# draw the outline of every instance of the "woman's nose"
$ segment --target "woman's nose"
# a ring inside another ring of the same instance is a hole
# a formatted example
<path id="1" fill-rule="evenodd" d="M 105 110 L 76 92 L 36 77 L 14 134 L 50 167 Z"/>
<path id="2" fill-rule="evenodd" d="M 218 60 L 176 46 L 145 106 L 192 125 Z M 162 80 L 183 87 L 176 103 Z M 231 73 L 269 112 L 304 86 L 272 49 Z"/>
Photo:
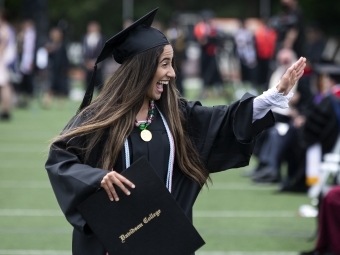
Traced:
<path id="1" fill-rule="evenodd" d="M 176 76 L 175 72 L 173 67 L 171 65 L 170 69 L 167 74 L 168 77 L 175 78 Z"/>

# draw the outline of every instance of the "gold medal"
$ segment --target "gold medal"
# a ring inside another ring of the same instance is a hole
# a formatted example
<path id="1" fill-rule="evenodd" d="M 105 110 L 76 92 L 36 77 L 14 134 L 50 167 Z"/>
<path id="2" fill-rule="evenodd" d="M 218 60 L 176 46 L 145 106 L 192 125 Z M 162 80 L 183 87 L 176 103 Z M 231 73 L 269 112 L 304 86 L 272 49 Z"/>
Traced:
<path id="1" fill-rule="evenodd" d="M 152 139 L 152 134 L 149 130 L 145 129 L 142 131 L 141 131 L 140 135 L 143 141 L 148 142 Z"/>

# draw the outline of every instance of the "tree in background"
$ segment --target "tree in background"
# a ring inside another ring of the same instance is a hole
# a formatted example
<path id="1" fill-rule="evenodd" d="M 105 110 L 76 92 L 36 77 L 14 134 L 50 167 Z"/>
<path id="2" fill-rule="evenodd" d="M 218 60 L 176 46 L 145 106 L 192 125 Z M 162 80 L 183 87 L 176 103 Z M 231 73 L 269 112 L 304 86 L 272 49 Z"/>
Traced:
<path id="1" fill-rule="evenodd" d="M 86 25 L 89 20 L 98 20 L 102 26 L 104 35 L 109 37 L 119 31 L 123 27 L 122 8 L 122 0 L 71 0 L 2 0 L 0 3 L 18 18 L 20 18 L 29 13 L 33 14 L 38 20 L 37 25 L 42 27 L 40 29 L 45 31 L 47 26 L 57 25 L 62 19 L 67 26 L 69 39 L 74 40 L 79 40 L 86 29 Z M 215 12 L 217 17 L 260 17 L 260 0 L 216 0 L 208 1 L 186 0 L 134 0 L 134 17 L 139 17 L 156 7 L 160 7 L 158 21 L 166 25 L 170 20 L 173 12 L 177 11 L 182 12 L 197 12 L 206 9 L 210 9 Z M 339 35 L 340 33 L 338 26 L 340 22 L 340 1 L 326 0 L 299 0 L 299 4 L 304 11 L 306 22 L 312 21 L 317 22 L 327 35 Z M 272 0 L 270 8 L 272 14 L 278 13 L 280 0 Z"/>

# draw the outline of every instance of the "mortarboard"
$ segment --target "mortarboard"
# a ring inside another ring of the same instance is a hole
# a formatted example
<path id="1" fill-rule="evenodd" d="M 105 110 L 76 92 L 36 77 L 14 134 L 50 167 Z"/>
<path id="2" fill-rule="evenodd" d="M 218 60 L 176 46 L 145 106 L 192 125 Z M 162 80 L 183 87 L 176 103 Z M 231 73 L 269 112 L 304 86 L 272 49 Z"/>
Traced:
<path id="1" fill-rule="evenodd" d="M 329 76 L 333 81 L 336 84 L 332 86 L 330 90 L 337 98 L 340 98 L 340 66 L 335 64 L 316 64 L 314 67 L 315 72 L 319 74 L 325 74 Z"/>
<path id="2" fill-rule="evenodd" d="M 158 46 L 163 45 L 169 44 L 169 42 L 164 34 L 160 31 L 156 29 L 151 27 L 153 21 L 158 8 L 156 8 L 136 21 L 131 25 L 115 35 L 105 42 L 105 44 L 95 63 L 94 70 L 90 82 L 87 87 L 87 89 L 82 102 L 77 112 L 79 112 L 91 103 L 94 89 L 94 84 L 96 73 L 97 68 L 97 64 L 101 62 L 107 58 L 112 55 L 117 63 L 121 64 L 127 59 L 137 54 L 150 49 Z"/>
<path id="3" fill-rule="evenodd" d="M 315 72 L 319 74 L 325 74 L 327 75 L 335 81 L 336 83 L 340 83 L 340 66 L 335 64 L 316 64 L 314 67 Z"/>

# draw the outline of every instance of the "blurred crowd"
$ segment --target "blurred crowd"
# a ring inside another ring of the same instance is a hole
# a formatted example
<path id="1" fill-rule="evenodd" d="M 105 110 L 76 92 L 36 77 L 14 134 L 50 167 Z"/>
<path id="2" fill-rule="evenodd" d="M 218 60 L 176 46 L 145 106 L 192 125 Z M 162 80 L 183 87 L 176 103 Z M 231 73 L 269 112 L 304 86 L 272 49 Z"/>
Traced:
<path id="1" fill-rule="evenodd" d="M 309 187 L 316 184 L 321 174 L 317 167 L 322 163 L 324 155 L 331 152 L 340 153 L 336 149 L 340 127 L 340 41 L 330 36 L 325 36 L 321 27 L 315 22 L 306 23 L 301 9 L 297 0 L 281 0 L 281 11 L 270 17 L 256 18 L 217 18 L 212 11 L 206 10 L 199 13 L 175 13 L 167 27 L 155 21 L 154 25 L 163 30 L 173 46 L 175 58 L 177 86 L 180 93 L 186 95 L 186 81 L 190 78 L 199 77 L 201 86 L 197 98 L 202 99 L 221 97 L 229 102 L 238 97 L 240 91 L 248 90 L 257 95 L 276 85 L 287 68 L 301 56 L 307 57 L 307 65 L 303 76 L 295 88 L 289 109 L 272 109 L 277 121 L 276 125 L 262 133 L 256 140 L 254 154 L 257 159 L 257 166 L 251 171 L 243 173 L 255 183 L 278 183 L 278 192 L 307 192 Z M 94 64 L 106 40 L 102 33 L 100 24 L 95 21 L 90 21 L 82 39 L 78 44 L 80 48 L 80 61 L 74 61 L 75 49 L 66 43 L 64 30 L 57 26 L 49 30 L 48 40 L 43 46 L 38 48 L 36 42 L 37 35 L 34 22 L 29 19 L 14 23 L 9 23 L 5 13 L 0 13 L 0 121 L 10 121 L 12 107 L 28 108 L 33 98 L 37 97 L 42 107 L 48 109 L 55 99 L 61 108 L 70 96 L 70 92 L 75 89 L 70 81 L 75 73 L 80 73 L 84 91 L 91 78 Z M 100 90 L 108 74 L 112 73 L 118 64 L 112 59 L 100 65 L 95 78 L 96 89 Z M 337 174 L 333 181 L 333 185 L 338 185 Z"/>
<path id="2" fill-rule="evenodd" d="M 36 44 L 37 36 L 34 21 L 30 19 L 26 19 L 19 22 L 13 23 L 9 22 L 5 12 L 0 13 L 0 88 L 1 96 L 1 121 L 9 121 L 11 118 L 11 111 L 12 107 L 28 108 L 31 101 L 36 95 L 37 84 L 40 77 L 45 75 L 39 71 L 44 71 L 48 72 L 48 78 L 44 88 L 44 97 L 42 106 L 48 106 L 53 95 L 64 100 L 67 98 L 69 92 L 68 81 L 69 62 L 63 37 L 63 32 L 60 28 L 56 27 L 51 28 L 49 32 L 49 39 L 43 47 L 37 49 Z"/>
<path id="3" fill-rule="evenodd" d="M 0 113 L 0 121 L 8 121 L 12 118 L 11 111 L 12 107 L 25 108 L 29 108 L 33 99 L 37 99 L 41 107 L 46 109 L 51 108 L 54 100 L 59 107 L 63 108 L 70 96 L 71 92 L 74 88 L 72 82 L 74 76 L 81 80 L 83 85 L 82 91 L 86 89 L 86 85 L 91 77 L 93 65 L 105 42 L 101 30 L 100 24 L 95 21 L 90 21 L 87 26 L 87 30 L 84 34 L 82 41 L 78 43 L 82 49 L 78 55 L 79 47 L 70 47 L 65 38 L 65 29 L 61 26 L 55 26 L 50 28 L 48 32 L 47 39 L 41 46 L 37 45 L 37 33 L 34 21 L 31 19 L 26 19 L 19 22 L 9 22 L 4 11 L 0 16 L 0 100 L 1 104 Z M 101 70 L 99 68 L 96 81 L 97 89 L 100 89 L 103 83 Z M 81 58 L 81 63 L 74 63 L 74 55 Z"/>

